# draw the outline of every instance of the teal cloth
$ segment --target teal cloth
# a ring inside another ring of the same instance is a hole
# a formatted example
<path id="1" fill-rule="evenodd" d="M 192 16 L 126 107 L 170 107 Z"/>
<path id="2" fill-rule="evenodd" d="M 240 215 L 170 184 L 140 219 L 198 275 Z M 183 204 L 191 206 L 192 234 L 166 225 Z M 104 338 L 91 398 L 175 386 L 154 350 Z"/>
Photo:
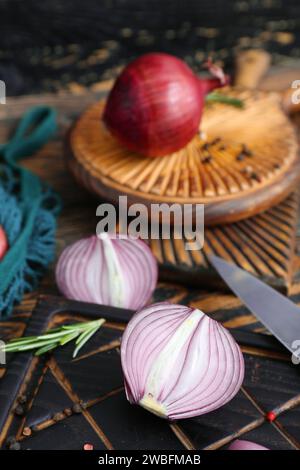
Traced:
<path id="1" fill-rule="evenodd" d="M 54 134 L 57 128 L 55 110 L 49 107 L 42 106 L 32 108 L 23 116 L 12 139 L 7 143 L 0 146 L 0 222 L 7 236 L 9 243 L 9 249 L 0 263 L 0 318 L 6 317 L 10 314 L 15 303 L 19 302 L 25 293 L 35 288 L 43 271 L 53 259 L 55 252 L 56 217 L 61 207 L 60 197 L 36 175 L 19 165 L 19 161 L 35 152 L 47 142 Z"/>

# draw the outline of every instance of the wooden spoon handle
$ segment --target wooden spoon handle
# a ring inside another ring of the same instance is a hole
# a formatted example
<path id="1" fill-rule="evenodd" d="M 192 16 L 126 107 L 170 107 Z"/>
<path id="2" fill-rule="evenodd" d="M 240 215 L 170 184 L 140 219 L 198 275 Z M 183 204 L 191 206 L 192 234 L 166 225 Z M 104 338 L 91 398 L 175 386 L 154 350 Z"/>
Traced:
<path id="1" fill-rule="evenodd" d="M 263 50 L 259 49 L 250 49 L 245 51 L 240 52 L 236 58 L 236 68 L 235 79 L 234 83 L 236 86 L 243 87 L 250 89 L 256 88 L 258 84 L 261 79 L 265 74 L 269 68 L 271 61 L 271 57 L 269 53 Z"/>

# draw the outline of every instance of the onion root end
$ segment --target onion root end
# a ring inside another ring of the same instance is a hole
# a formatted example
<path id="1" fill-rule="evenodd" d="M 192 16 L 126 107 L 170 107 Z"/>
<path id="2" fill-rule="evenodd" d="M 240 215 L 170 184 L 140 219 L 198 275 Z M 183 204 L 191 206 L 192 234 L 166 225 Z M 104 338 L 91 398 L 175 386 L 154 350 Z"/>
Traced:
<path id="1" fill-rule="evenodd" d="M 151 395 L 146 395 L 139 401 L 139 405 L 141 406 L 152 413 L 162 418 L 168 419 L 166 418 L 168 418 L 165 407 L 160 403 L 155 400 Z"/>

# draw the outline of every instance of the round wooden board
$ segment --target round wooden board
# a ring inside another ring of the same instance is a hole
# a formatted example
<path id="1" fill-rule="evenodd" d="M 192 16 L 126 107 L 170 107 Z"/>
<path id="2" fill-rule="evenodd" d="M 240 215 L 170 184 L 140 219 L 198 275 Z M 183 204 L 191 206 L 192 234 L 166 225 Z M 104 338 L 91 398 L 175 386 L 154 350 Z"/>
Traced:
<path id="1" fill-rule="evenodd" d="M 201 132 L 183 149 L 166 157 L 151 159 L 131 152 L 123 148 L 111 135 L 105 127 L 101 119 L 105 101 L 100 101 L 88 109 L 77 121 L 69 134 L 69 165 L 77 180 L 91 191 L 116 203 L 120 195 L 127 195 L 129 204 L 137 202 L 147 204 L 156 203 L 205 204 L 205 225 L 213 225 L 237 221 L 259 213 L 284 199 L 292 190 L 299 180 L 300 168 L 295 130 L 292 124 L 281 108 L 279 94 L 229 88 L 221 91 L 244 100 L 244 108 L 240 109 L 219 103 L 206 105 L 201 125 Z"/>

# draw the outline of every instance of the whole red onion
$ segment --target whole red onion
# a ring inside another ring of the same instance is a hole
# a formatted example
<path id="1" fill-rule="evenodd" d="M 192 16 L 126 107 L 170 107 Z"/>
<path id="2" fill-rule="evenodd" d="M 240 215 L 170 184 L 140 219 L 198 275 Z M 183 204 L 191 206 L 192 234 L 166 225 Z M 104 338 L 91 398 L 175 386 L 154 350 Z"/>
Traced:
<path id="1" fill-rule="evenodd" d="M 205 95 L 214 88 L 224 85 L 226 80 L 220 69 L 209 62 L 208 66 L 216 78 L 210 79 L 199 79 L 183 61 L 171 55 L 163 53 L 150 53 L 142 56 L 130 63 L 117 79 L 109 95 L 103 115 L 103 119 L 110 132 L 125 146 L 129 149 L 150 157 L 161 156 L 174 152 L 185 146 L 195 135 L 198 131 L 203 108 Z"/>

